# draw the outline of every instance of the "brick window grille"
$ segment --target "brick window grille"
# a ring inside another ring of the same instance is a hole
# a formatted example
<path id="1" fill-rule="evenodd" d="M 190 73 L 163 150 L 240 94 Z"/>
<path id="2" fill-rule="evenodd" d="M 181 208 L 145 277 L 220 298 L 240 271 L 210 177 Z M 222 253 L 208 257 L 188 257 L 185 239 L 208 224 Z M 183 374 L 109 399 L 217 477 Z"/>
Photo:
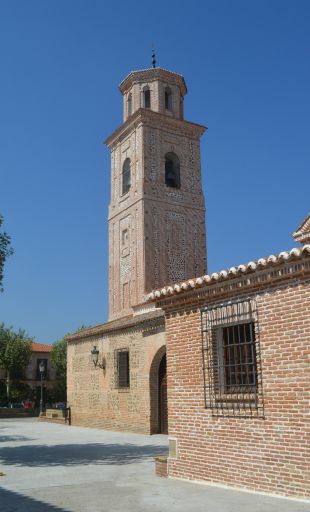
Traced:
<path id="1" fill-rule="evenodd" d="M 231 416 L 264 417 L 262 378 L 257 306 L 255 300 L 246 299 L 238 301 L 219 304 L 201 309 L 202 350 L 204 385 L 205 407 L 212 410 L 212 416 Z"/>
<path id="2" fill-rule="evenodd" d="M 116 378 L 116 388 L 130 388 L 130 376 L 129 353 L 129 349 L 119 349 L 121 350 L 116 350 L 115 354 Z"/>

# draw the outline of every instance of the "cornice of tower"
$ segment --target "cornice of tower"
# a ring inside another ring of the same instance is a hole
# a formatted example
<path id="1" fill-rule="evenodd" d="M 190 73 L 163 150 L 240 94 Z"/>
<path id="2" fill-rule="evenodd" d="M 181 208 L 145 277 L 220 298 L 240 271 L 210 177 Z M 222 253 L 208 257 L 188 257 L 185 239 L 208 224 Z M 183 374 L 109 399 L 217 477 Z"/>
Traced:
<path id="1" fill-rule="evenodd" d="M 187 121 L 169 117 L 163 114 L 150 110 L 151 109 L 140 108 L 131 116 L 117 129 L 103 142 L 111 149 L 117 143 L 127 136 L 130 131 L 139 125 L 144 123 L 155 128 L 159 128 L 168 131 L 177 132 L 183 134 L 188 137 L 197 139 L 200 138 L 207 129 L 205 126 Z"/>
<path id="2" fill-rule="evenodd" d="M 134 201 L 129 202 L 127 206 L 117 206 L 114 211 L 109 213 L 108 220 L 110 221 L 120 216 L 124 216 L 124 212 L 128 211 L 139 202 L 147 202 L 152 201 L 153 204 L 162 205 L 168 205 L 173 208 L 176 204 L 176 202 L 172 200 L 167 200 L 167 198 L 162 199 L 146 193 L 144 192 L 139 195 Z M 205 211 L 205 207 L 204 203 L 199 203 L 196 199 L 195 203 L 194 201 L 186 200 L 186 197 L 182 202 L 178 200 L 178 206 L 194 211 Z"/>
<path id="3" fill-rule="evenodd" d="M 158 67 L 154 68 L 150 68 L 142 70 L 131 71 L 119 85 L 119 89 L 123 95 L 134 83 L 144 82 L 148 82 L 160 79 L 179 86 L 181 91 L 182 96 L 185 96 L 187 92 L 187 88 L 184 77 L 180 74 L 165 69 L 163 68 Z"/>

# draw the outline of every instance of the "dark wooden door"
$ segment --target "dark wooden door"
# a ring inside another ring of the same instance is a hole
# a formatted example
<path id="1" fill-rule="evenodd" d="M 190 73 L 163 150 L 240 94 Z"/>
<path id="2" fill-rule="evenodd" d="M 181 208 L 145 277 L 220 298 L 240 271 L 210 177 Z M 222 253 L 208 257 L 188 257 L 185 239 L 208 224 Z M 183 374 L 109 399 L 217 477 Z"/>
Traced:
<path id="1" fill-rule="evenodd" d="M 158 380 L 158 398 L 159 420 L 159 432 L 161 433 L 168 434 L 168 418 L 167 395 L 167 384 L 166 361 L 166 355 L 164 355 L 162 359 L 159 367 Z"/>

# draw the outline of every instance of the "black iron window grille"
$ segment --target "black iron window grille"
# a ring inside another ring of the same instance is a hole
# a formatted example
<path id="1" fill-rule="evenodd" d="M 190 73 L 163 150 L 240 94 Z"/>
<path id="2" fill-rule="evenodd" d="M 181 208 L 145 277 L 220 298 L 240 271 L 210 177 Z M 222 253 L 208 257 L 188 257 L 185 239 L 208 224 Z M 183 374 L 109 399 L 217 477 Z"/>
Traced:
<path id="1" fill-rule="evenodd" d="M 255 300 L 248 299 L 215 305 L 201 309 L 202 348 L 205 406 L 211 409 L 214 416 L 231 416 L 264 417 L 261 361 L 259 335 L 259 329 L 257 307 Z"/>
<path id="2" fill-rule="evenodd" d="M 129 349 L 121 349 L 115 351 L 116 381 L 116 388 L 130 388 L 130 377 L 129 354 Z"/>

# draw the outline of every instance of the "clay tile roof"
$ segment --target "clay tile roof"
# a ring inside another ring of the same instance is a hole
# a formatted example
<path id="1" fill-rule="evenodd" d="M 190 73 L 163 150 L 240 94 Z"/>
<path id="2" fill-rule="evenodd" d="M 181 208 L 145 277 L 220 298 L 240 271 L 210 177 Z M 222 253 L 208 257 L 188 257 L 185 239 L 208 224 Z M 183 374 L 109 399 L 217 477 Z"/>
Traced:
<path id="1" fill-rule="evenodd" d="M 33 342 L 32 343 L 32 352 L 51 352 L 52 350 L 52 345 L 44 344 Z"/>
<path id="2" fill-rule="evenodd" d="M 224 270 L 207 275 L 192 279 L 156 290 L 152 291 L 146 298 L 146 300 L 151 301 L 173 295 L 196 288 L 213 284 L 217 282 L 231 279 L 238 277 L 246 273 L 250 273 L 285 262 L 289 260 L 301 258 L 310 255 L 310 243 L 302 247 L 294 248 L 288 251 L 284 251 L 276 255 L 271 255 L 265 258 L 261 258 L 256 261 L 251 261 L 247 263 Z"/>
<path id="3" fill-rule="evenodd" d="M 138 315 L 131 315 L 91 327 L 77 332 L 70 335 L 66 336 L 67 342 L 80 339 L 91 336 L 96 336 L 126 329 L 131 328 L 139 324 L 146 323 L 159 319 L 163 319 L 164 315 L 164 311 L 157 309 Z"/>
<path id="4" fill-rule="evenodd" d="M 310 212 L 305 218 L 302 223 L 301 223 L 293 234 L 293 238 L 298 242 L 303 243 L 309 243 L 310 241 Z"/>

